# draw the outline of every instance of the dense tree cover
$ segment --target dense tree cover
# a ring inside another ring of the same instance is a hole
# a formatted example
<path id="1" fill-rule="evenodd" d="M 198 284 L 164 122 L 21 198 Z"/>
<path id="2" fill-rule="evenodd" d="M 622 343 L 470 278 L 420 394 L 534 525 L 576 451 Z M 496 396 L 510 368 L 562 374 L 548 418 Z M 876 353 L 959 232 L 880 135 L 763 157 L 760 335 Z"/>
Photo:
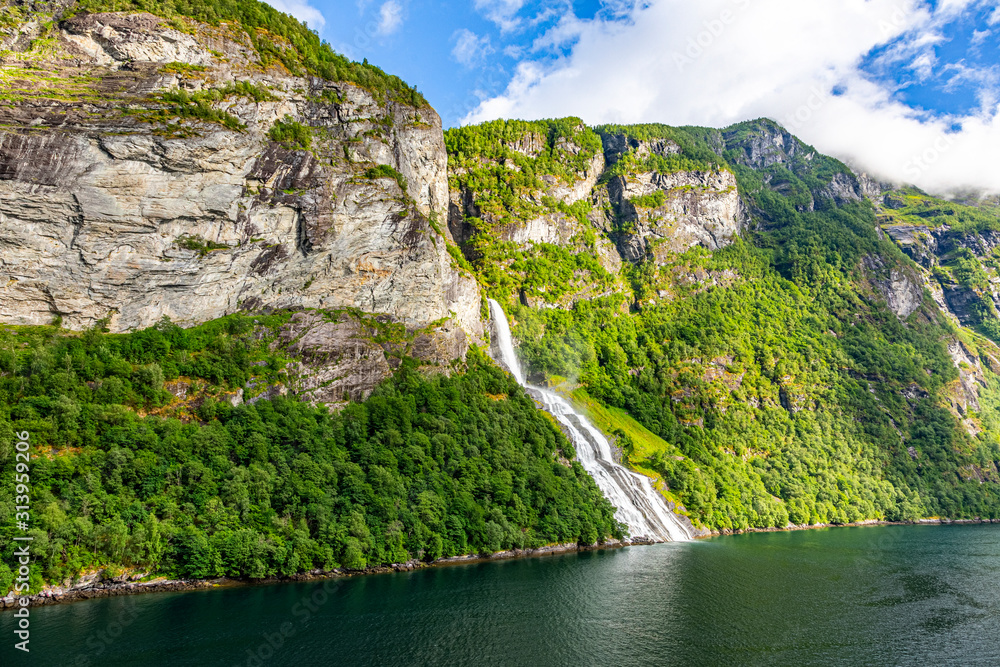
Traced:
<path id="1" fill-rule="evenodd" d="M 518 291 L 527 297 L 540 296 L 548 302 L 557 302 L 559 298 L 573 290 L 578 277 L 581 273 L 587 276 L 586 284 L 599 291 L 605 291 L 614 285 L 613 275 L 605 269 L 591 252 L 573 252 L 563 247 L 551 244 L 536 244 L 530 249 L 513 252 L 514 261 L 510 265 L 510 271 L 505 271 L 503 278 L 510 281 L 513 276 Z"/>
<path id="2" fill-rule="evenodd" d="M 187 577 L 286 575 L 316 567 L 361 568 L 403 561 L 572 541 L 588 543 L 623 534 L 610 505 L 574 459 L 573 447 L 513 381 L 475 350 L 463 375 L 426 378 L 410 360 L 370 398 L 335 415 L 286 397 L 236 406 L 208 397 L 193 413 L 169 412 L 173 397 L 163 389 L 165 378 L 181 376 L 190 383 L 207 382 L 210 390 L 266 385 L 279 379 L 282 362 L 269 351 L 270 330 L 286 316 L 254 317 L 233 316 L 188 330 L 166 324 L 131 334 L 112 335 L 93 330 L 77 336 L 52 327 L 7 328 L 0 337 L 0 449 L 4 471 L 13 469 L 13 432 L 28 431 L 34 447 L 31 474 L 33 552 L 39 555 L 36 588 L 43 578 L 57 582 L 92 567 L 127 568 Z M 13 475 L 0 478 L 0 535 L 8 539 L 14 532 Z M 0 566 L 0 589 L 7 590 L 11 572 Z M 5 538 L 7 563 L 12 542 Z"/>
<path id="3" fill-rule="evenodd" d="M 623 156 L 604 172 L 602 178 L 606 180 L 616 176 L 627 176 L 632 173 L 645 172 L 656 172 L 662 174 L 669 174 L 679 172 L 706 171 L 713 171 L 718 170 L 720 165 L 719 161 L 707 162 L 691 158 L 681 153 L 677 154 L 661 155 L 652 152 L 640 158 L 633 151 Z"/>
<path id="4" fill-rule="evenodd" d="M 287 114 L 283 119 L 275 122 L 270 129 L 268 135 L 271 140 L 282 144 L 292 150 L 309 150 L 312 144 L 312 128 L 297 122 Z"/>
<path id="5" fill-rule="evenodd" d="M 554 176 L 566 185 L 574 183 L 589 167 L 590 161 L 601 149 L 600 138 L 577 118 L 528 122 L 522 121 L 493 121 L 474 126 L 451 128 L 444 133 L 449 157 L 451 187 L 456 191 L 464 189 L 476 194 L 475 206 L 481 213 L 472 224 L 481 225 L 484 218 L 495 224 L 508 224 L 523 221 L 552 210 L 555 204 L 544 199 L 549 186 L 542 177 Z"/>
<path id="6" fill-rule="evenodd" d="M 782 526 L 786 523 L 846 522 L 869 518 L 911 519 L 930 514 L 957 516 L 998 515 L 996 488 L 965 479 L 968 466 L 990 467 L 1000 457 L 995 434 L 972 440 L 961 430 L 954 417 L 934 400 L 958 375 L 931 326 L 907 327 L 845 287 L 805 291 L 767 266 L 765 252 L 740 244 L 692 265 L 711 271 L 739 270 L 742 282 L 726 288 L 683 287 L 673 300 L 624 315 L 619 299 L 580 303 L 571 311 L 538 311 L 512 306 L 523 356 L 533 370 L 579 378 L 604 403 L 626 409 L 645 426 L 678 448 L 683 460 L 668 451 L 633 463 L 659 472 L 700 523 L 719 528 Z M 919 459 L 913 461 L 906 448 L 913 446 Z"/>
<path id="7" fill-rule="evenodd" d="M 1000 458 L 1000 441 L 985 399 L 978 419 L 986 428 L 971 436 L 948 408 L 948 395 L 958 390 L 958 374 L 945 345 L 959 335 L 970 349 L 990 344 L 951 327 L 928 299 L 918 312 L 902 323 L 872 291 L 863 259 L 877 256 L 888 268 L 908 262 L 899 249 L 878 234 L 875 214 L 868 202 L 838 203 L 830 196 L 832 180 L 848 168 L 785 135 L 787 158 L 764 165 L 753 147 L 783 131 L 770 121 L 757 121 L 719 131 L 651 126 L 597 128 L 603 136 L 649 141 L 667 138 L 682 147 L 676 158 L 733 170 L 757 229 L 723 251 L 692 250 L 659 267 L 651 260 L 624 267 L 631 290 L 601 299 L 577 302 L 570 310 L 535 310 L 506 296 L 502 282 L 487 285 L 509 310 L 523 360 L 532 372 L 578 379 L 602 403 L 624 409 L 669 445 L 661 450 L 632 454 L 632 465 L 660 473 L 697 522 L 716 528 L 783 526 L 787 523 L 846 522 L 864 519 L 910 519 L 931 515 L 958 517 L 1000 516 L 996 465 Z M 954 268 L 969 283 L 982 279 L 967 257 Z M 629 170 L 674 168 L 635 162 Z"/>
<path id="8" fill-rule="evenodd" d="M 718 130 L 694 127 L 673 127 L 661 124 L 616 125 L 609 124 L 595 127 L 594 131 L 604 138 L 622 137 L 631 145 L 641 142 L 654 143 L 660 141 L 668 141 L 677 146 L 678 152 L 663 154 L 651 151 L 641 158 L 630 152 L 614 163 L 601 177 L 606 180 L 614 176 L 624 176 L 632 172 L 653 171 L 666 174 L 681 171 L 717 171 L 727 166 L 721 155 L 722 137 Z"/>
<path id="9" fill-rule="evenodd" d="M 544 184 L 535 177 L 545 175 L 552 175 L 572 180 L 581 172 L 587 169 L 590 161 L 602 148 L 600 137 L 577 117 L 536 121 L 504 120 L 490 121 L 478 125 L 453 128 L 446 131 L 445 140 L 453 170 L 456 175 L 485 161 L 501 163 L 508 160 L 520 168 L 525 168 L 529 171 L 506 186 L 515 191 L 526 188 L 544 189 Z"/>
<path id="10" fill-rule="evenodd" d="M 886 206 L 883 212 L 883 223 L 888 224 L 905 224 L 935 227 L 947 226 L 956 232 L 984 232 L 1000 230 L 1000 215 L 995 205 L 975 206 L 947 200 L 932 196 L 914 187 L 905 187 L 887 194 L 885 200 Z"/>
<path id="11" fill-rule="evenodd" d="M 301 76 L 310 74 L 334 81 L 344 81 L 354 83 L 382 96 L 414 106 L 424 106 L 428 103 L 417 90 L 396 77 L 367 62 L 359 63 L 351 61 L 336 52 L 304 23 L 257 0 L 78 0 L 69 11 L 103 12 L 116 11 L 147 12 L 169 19 L 184 17 L 216 26 L 222 22 L 237 23 L 245 29 L 254 48 L 265 65 L 275 61 L 282 63 L 293 74 Z M 175 27 L 186 28 L 182 22 Z"/>
<path id="12" fill-rule="evenodd" d="M 496 121 L 446 130 L 445 140 L 449 155 L 450 186 L 454 191 L 472 193 L 473 199 L 467 206 L 472 212 L 464 218 L 471 231 L 463 247 L 466 257 L 496 290 L 507 295 L 520 294 L 552 301 L 571 291 L 578 282 L 608 287 L 614 278 L 600 265 L 594 245 L 596 237 L 593 233 L 575 239 L 575 253 L 551 244 L 539 244 L 527 250 L 501 239 L 504 230 L 542 216 L 559 215 L 585 223 L 592 209 L 590 201 L 582 200 L 570 205 L 547 194 L 553 186 L 570 186 L 587 176 L 594 158 L 602 149 L 600 137 L 576 118 L 538 121 Z"/>

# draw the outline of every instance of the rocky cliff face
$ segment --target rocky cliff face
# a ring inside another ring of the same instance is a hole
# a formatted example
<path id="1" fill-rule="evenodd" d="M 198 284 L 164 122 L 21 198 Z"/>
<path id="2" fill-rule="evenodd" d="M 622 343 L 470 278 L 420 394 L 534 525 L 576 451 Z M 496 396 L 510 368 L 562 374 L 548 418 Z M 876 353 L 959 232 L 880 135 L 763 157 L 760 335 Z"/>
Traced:
<path id="1" fill-rule="evenodd" d="M 888 307 L 901 319 L 905 320 L 922 305 L 924 296 L 924 286 L 920 274 L 909 267 L 896 265 L 886 262 L 883 257 L 871 255 L 864 258 L 862 262 L 866 274 L 873 287 L 884 299 Z"/>
<path id="2" fill-rule="evenodd" d="M 695 171 L 665 174 L 643 173 L 613 178 L 608 184 L 609 197 L 618 209 L 620 232 L 618 247 L 625 259 L 635 262 L 651 256 L 661 263 L 670 257 L 698 245 L 715 251 L 732 243 L 741 229 L 743 214 L 734 174 L 728 171 L 711 172 Z"/>
<path id="3" fill-rule="evenodd" d="M 498 121 L 484 125 L 489 138 L 484 141 L 477 128 L 449 129 L 451 202 L 449 217 L 450 233 L 465 255 L 481 271 L 505 273 L 511 278 L 507 286 L 524 303 L 534 307 L 568 308 L 580 300 L 606 296 L 623 288 L 618 278 L 623 261 L 612 239 L 601 230 L 609 225 L 610 203 L 596 201 L 596 192 L 607 192 L 598 182 L 605 172 L 605 156 L 598 136 L 576 118 L 556 121 Z M 527 277 L 532 273 L 546 276 L 533 279 Z"/>
<path id="4" fill-rule="evenodd" d="M 667 265 L 680 254 L 698 245 L 713 251 L 733 243 L 748 218 L 733 173 L 726 169 L 658 169 L 647 164 L 647 159 L 678 157 L 683 149 L 668 138 L 637 139 L 629 134 L 606 132 L 599 135 L 581 125 L 573 129 L 571 137 L 545 135 L 547 120 L 523 127 L 518 125 L 482 126 L 488 138 L 464 135 L 476 129 L 450 131 L 456 159 L 450 166 L 452 185 L 449 228 L 472 262 L 501 263 L 521 273 L 529 285 L 520 287 L 520 301 L 533 307 L 570 307 L 576 302 L 627 290 L 617 278 L 627 263 L 639 264 L 651 258 L 657 265 Z M 591 258 L 607 275 L 580 266 L 592 266 L 588 260 L 578 260 L 572 274 L 564 270 L 565 284 L 537 286 L 539 275 L 552 282 L 551 264 L 567 262 L 551 245 L 568 251 L 578 258 Z M 476 153 L 490 139 L 497 143 L 488 151 Z"/>
<path id="5" fill-rule="evenodd" d="M 564 137 L 552 142 L 538 131 L 528 131 L 503 143 L 504 148 L 525 158 L 525 163 L 533 165 L 542 155 L 554 153 L 568 162 L 583 155 L 581 169 L 559 176 L 540 172 L 535 182 L 511 187 L 516 198 L 519 215 L 510 215 L 511 211 L 483 204 L 480 190 L 465 185 L 464 180 L 470 170 L 459 166 L 453 166 L 454 186 L 450 194 L 449 227 L 454 239 L 462 245 L 470 243 L 478 231 L 467 223 L 467 218 L 475 218 L 491 228 L 499 240 L 513 243 L 521 247 L 542 243 L 565 245 L 581 232 L 580 224 L 571 216 L 544 202 L 557 202 L 568 205 L 590 199 L 593 190 L 604 169 L 604 155 L 600 151 L 585 153 L 582 147 Z M 515 179 L 521 170 L 516 161 L 501 157 L 482 161 L 500 180 Z"/>
<path id="6" fill-rule="evenodd" d="M 808 211 L 864 201 L 867 194 L 879 191 L 881 186 L 868 176 L 854 174 L 843 165 L 824 156 L 772 121 L 760 120 L 736 125 L 722 132 L 728 149 L 727 158 L 757 171 L 763 182 L 776 192 L 789 198 L 798 211 Z M 798 177 L 807 174 L 812 177 L 804 180 Z"/>
<path id="7" fill-rule="evenodd" d="M 988 213 L 981 212 L 970 215 L 968 207 L 959 212 L 960 205 L 938 200 L 925 194 L 903 191 L 892 191 L 873 201 L 878 211 L 882 230 L 918 267 L 923 282 L 940 308 L 959 325 L 977 327 L 995 317 L 1000 304 L 1000 277 L 996 265 L 997 251 L 1000 246 L 1000 235 Z"/>
<path id="8" fill-rule="evenodd" d="M 727 170 L 677 170 L 664 173 L 636 167 L 652 156 L 667 158 L 680 154 L 683 149 L 675 142 L 667 138 L 639 139 L 620 134 L 610 133 L 602 137 L 606 162 L 610 167 L 626 159 L 631 166 L 607 180 L 606 193 L 596 193 L 595 199 L 609 201 L 615 215 L 603 225 L 605 232 L 617 238 L 618 249 L 624 260 L 635 262 L 642 261 L 648 257 L 660 264 L 668 262 L 672 256 L 699 245 L 715 251 L 734 242 L 747 218 L 733 173 Z"/>
<path id="9" fill-rule="evenodd" d="M 527 220 L 501 224 L 497 231 L 499 240 L 513 243 L 522 248 L 537 244 L 549 244 L 572 247 L 576 247 L 587 228 L 581 221 L 560 210 L 549 210 L 536 215 L 529 216 Z M 541 175 L 540 180 L 545 188 L 530 194 L 531 199 L 539 203 L 548 198 L 567 205 L 590 200 L 598 180 L 605 166 L 603 153 L 598 152 L 589 158 L 586 168 L 570 179 L 562 179 L 549 175 Z M 607 238 L 597 239 L 597 253 L 606 269 L 616 273 L 622 266 L 613 245 Z M 581 148 L 564 140 L 558 145 L 560 150 L 576 156 Z M 537 156 L 539 150 L 535 150 L 530 155 Z"/>
<path id="10" fill-rule="evenodd" d="M 65 325 L 80 329 L 105 318 L 113 331 L 145 327 L 166 316 L 182 325 L 207 320 L 243 308 L 354 308 L 388 314 L 415 329 L 449 317 L 472 336 L 482 335 L 477 282 L 454 268 L 442 231 L 448 207 L 447 160 L 438 116 L 430 109 L 389 101 L 357 85 L 291 76 L 280 64 L 264 64 L 240 30 L 189 23 L 185 33 L 148 14 L 90 14 L 61 21 L 45 35 L 42 23 L 29 21 L 7 37 L 5 85 L 16 103 L 0 108 L 0 264 L 4 285 L 0 298 L 0 319 L 13 324 L 47 324 L 58 316 Z"/>

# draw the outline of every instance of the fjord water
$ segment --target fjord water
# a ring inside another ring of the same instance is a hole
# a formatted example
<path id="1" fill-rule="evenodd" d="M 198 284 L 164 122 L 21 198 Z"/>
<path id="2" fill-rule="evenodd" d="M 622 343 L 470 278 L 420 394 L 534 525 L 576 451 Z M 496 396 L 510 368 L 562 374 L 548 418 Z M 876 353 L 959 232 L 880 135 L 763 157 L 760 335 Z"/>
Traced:
<path id="1" fill-rule="evenodd" d="M 10 614 L 0 615 L 2 665 L 140 667 L 150 666 L 327 665 L 997 665 L 1000 654 L 1000 526 L 893 526 L 759 534 L 513 561 L 481 563 L 330 581 L 269 585 L 105 599 L 32 610 L 31 656 L 12 655 Z M 283 626 L 293 632 L 275 649 L 261 649 Z"/>
<path id="2" fill-rule="evenodd" d="M 616 508 L 616 518 L 627 526 L 631 537 L 642 537 L 656 541 L 682 541 L 691 539 L 691 533 L 668 508 L 662 495 L 655 490 L 649 478 L 630 471 L 614 461 L 611 446 L 604 435 L 583 416 L 573 409 L 567 400 L 555 393 L 527 383 L 514 349 L 508 321 L 502 307 L 490 298 L 489 303 L 498 339 L 497 343 L 502 360 L 516 379 L 541 406 L 547 412 L 560 422 L 577 451 L 577 458 L 583 467 L 594 479 L 601 491 Z"/>

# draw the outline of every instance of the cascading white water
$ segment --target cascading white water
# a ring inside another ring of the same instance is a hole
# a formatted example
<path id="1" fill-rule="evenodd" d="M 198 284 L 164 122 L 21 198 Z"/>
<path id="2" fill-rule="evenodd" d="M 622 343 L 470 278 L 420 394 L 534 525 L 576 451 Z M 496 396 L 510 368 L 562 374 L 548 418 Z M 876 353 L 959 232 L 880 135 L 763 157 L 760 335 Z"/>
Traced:
<path id="1" fill-rule="evenodd" d="M 526 385 L 513 345 L 509 324 L 503 309 L 495 300 L 489 298 L 490 311 L 496 325 L 498 339 L 497 343 L 501 354 L 501 359 L 520 385 Z"/>
<path id="2" fill-rule="evenodd" d="M 611 445 L 602 433 L 572 407 L 566 399 L 551 391 L 528 384 L 525 380 L 514 349 L 508 321 L 502 307 L 490 298 L 489 303 L 498 338 L 497 343 L 502 361 L 520 384 L 561 424 L 577 451 L 577 457 L 583 467 L 594 479 L 603 493 L 616 508 L 616 518 L 627 526 L 632 539 L 643 538 L 656 541 L 686 541 L 692 538 L 690 531 L 668 508 L 662 495 L 653 488 L 650 478 L 633 472 L 614 462 Z"/>

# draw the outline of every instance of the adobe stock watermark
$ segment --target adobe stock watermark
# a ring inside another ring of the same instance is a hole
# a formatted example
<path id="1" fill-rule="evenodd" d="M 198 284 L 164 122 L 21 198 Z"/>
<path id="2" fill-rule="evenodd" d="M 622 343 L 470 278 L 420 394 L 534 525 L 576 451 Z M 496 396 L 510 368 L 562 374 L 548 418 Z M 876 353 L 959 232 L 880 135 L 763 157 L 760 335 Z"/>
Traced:
<path id="1" fill-rule="evenodd" d="M 125 630 L 135 622 L 138 617 L 137 601 L 134 596 L 126 596 L 122 599 L 121 608 L 103 628 L 90 634 L 82 645 L 85 650 L 77 653 L 73 661 L 63 663 L 68 667 L 90 667 L 98 665 L 102 662 L 101 656 L 122 636 Z"/>
<path id="2" fill-rule="evenodd" d="M 903 171 L 911 182 L 918 179 L 947 153 L 958 141 L 956 134 L 952 133 L 943 133 L 937 137 L 933 143 L 925 148 L 920 154 L 913 155 L 903 166 Z"/>
<path id="3" fill-rule="evenodd" d="M 835 94 L 832 89 L 824 90 L 816 86 L 812 86 L 805 101 L 783 119 L 783 124 L 787 129 L 795 131 L 800 130 L 813 119 L 817 112 L 825 106 Z M 888 18 L 879 19 L 879 29 L 886 40 L 902 32 L 907 24 L 907 20 L 910 15 L 904 8 L 896 5 Z"/>
<path id="4" fill-rule="evenodd" d="M 462 120 L 479 108 L 483 101 L 491 97 L 488 91 L 502 90 L 508 82 L 498 76 L 494 70 L 487 70 L 484 74 L 480 74 L 476 79 L 474 85 L 468 88 L 468 93 L 463 101 L 457 102 L 447 109 L 447 114 L 454 118 Z"/>
<path id="5" fill-rule="evenodd" d="M 298 633 L 321 608 L 327 604 L 336 590 L 340 587 L 342 579 L 326 579 L 322 585 L 315 588 L 311 593 L 300 598 L 290 609 L 290 618 L 277 625 L 272 631 L 262 633 L 260 642 L 256 647 L 247 648 L 234 667 L 264 667 L 285 647 L 288 641 Z M 288 664 L 286 660 L 280 664 Z"/>
<path id="6" fill-rule="evenodd" d="M 703 22 L 703 29 L 694 36 L 688 39 L 684 52 L 675 51 L 671 56 L 678 72 L 683 72 L 686 67 L 691 65 L 709 50 L 731 25 L 737 21 L 740 12 L 749 8 L 753 0 L 730 0 L 730 4 L 733 8 L 727 8 L 721 11 L 717 17 Z"/>
<path id="7" fill-rule="evenodd" d="M 356 26 L 353 44 L 355 48 L 364 49 L 370 47 L 374 39 L 379 33 L 379 26 L 377 22 L 373 21 L 369 21 L 363 26 Z"/>
<path id="8" fill-rule="evenodd" d="M 29 432 L 25 431 L 16 434 L 17 441 L 15 445 L 15 464 L 13 473 L 14 491 L 13 503 L 16 532 L 13 538 L 15 545 L 14 556 L 16 560 L 13 568 L 16 575 L 14 590 L 17 595 L 18 609 L 13 613 L 16 620 L 14 632 L 15 637 L 14 648 L 26 653 L 30 653 L 30 601 L 29 597 L 32 556 L 31 547 L 33 537 L 28 534 L 31 516 L 30 457 Z"/>
<path id="9" fill-rule="evenodd" d="M 879 29 L 883 38 L 888 39 L 901 33 L 908 23 L 907 19 L 912 14 L 898 5 L 894 6 L 892 14 L 887 18 L 879 20 Z"/>
<path id="10" fill-rule="evenodd" d="M 832 96 L 832 92 L 826 91 L 816 86 L 811 86 L 809 93 L 810 93 L 803 103 L 783 119 L 783 126 L 792 131 L 798 131 L 806 124 L 813 119 L 814 115 L 827 103 Z"/>

